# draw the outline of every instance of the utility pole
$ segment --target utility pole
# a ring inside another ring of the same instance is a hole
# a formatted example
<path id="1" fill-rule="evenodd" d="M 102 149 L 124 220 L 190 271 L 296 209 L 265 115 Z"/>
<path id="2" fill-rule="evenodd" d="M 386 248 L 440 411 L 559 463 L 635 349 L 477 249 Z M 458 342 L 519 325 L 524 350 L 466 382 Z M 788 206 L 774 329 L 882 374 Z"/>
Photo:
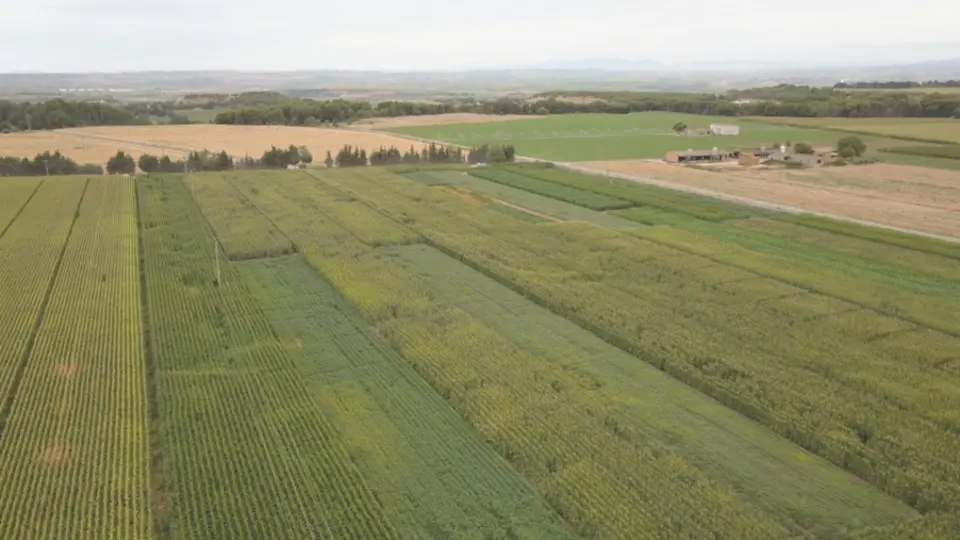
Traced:
<path id="1" fill-rule="evenodd" d="M 31 131 L 32 129 L 32 124 L 31 120 L 32 120 L 30 113 L 25 113 L 26 120 L 28 125 L 28 131 Z"/>
<path id="2" fill-rule="evenodd" d="M 221 274 L 220 267 L 219 252 L 217 240 L 215 235 L 212 235 L 213 245 L 216 263 L 216 286 L 219 287 L 221 283 Z"/>
<path id="3" fill-rule="evenodd" d="M 46 176 L 50 176 L 49 169 L 49 160 L 45 159 L 44 162 L 46 174 Z"/>

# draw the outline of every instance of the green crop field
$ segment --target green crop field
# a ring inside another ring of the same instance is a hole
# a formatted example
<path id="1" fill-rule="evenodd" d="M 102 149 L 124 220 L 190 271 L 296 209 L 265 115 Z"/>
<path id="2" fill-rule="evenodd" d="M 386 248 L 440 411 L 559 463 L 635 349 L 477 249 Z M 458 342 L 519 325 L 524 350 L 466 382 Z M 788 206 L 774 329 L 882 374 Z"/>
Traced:
<path id="1" fill-rule="evenodd" d="M 490 143 L 513 144 L 520 155 L 558 161 L 592 161 L 643 158 L 662 158 L 666 152 L 675 150 L 720 148 L 727 149 L 773 145 L 787 141 L 823 144 L 834 144 L 839 137 L 835 132 L 763 123 L 728 117 L 713 117 L 661 112 L 645 112 L 626 115 L 598 114 L 574 114 L 501 122 L 408 127 L 389 130 L 396 133 L 469 146 Z M 672 129 L 677 122 L 683 122 L 691 128 L 707 128 L 711 123 L 738 124 L 741 128 L 740 136 L 684 136 L 675 134 Z"/>
<path id="2" fill-rule="evenodd" d="M 901 138 L 933 142 L 942 142 L 952 144 L 960 144 L 960 120 L 951 118 L 835 118 L 831 117 L 811 118 L 763 117 L 752 119 L 771 125 L 804 127 L 848 131 L 873 136 Z"/>
<path id="3" fill-rule="evenodd" d="M 178 540 L 241 538 L 411 539 L 955 539 L 960 535 L 960 396 L 960 244 L 816 217 L 763 211 L 711 198 L 529 164 L 461 170 L 320 169 L 107 177 L 0 179 L 0 539 L 103 538 Z"/>

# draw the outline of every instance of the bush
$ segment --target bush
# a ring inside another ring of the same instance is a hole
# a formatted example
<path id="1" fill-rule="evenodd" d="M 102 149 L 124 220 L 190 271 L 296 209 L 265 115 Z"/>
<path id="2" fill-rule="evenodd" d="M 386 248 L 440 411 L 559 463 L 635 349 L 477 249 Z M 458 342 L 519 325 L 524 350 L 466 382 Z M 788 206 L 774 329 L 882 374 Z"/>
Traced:
<path id="1" fill-rule="evenodd" d="M 159 159 L 155 156 L 148 154 L 142 154 L 138 160 L 137 164 L 141 171 L 145 173 L 153 173 L 159 171 Z"/>
<path id="2" fill-rule="evenodd" d="M 849 136 L 840 139 L 837 144 L 837 148 L 838 152 L 842 152 L 846 147 L 852 150 L 854 156 L 861 156 L 866 150 L 866 146 L 860 138 L 855 136 Z"/>
<path id="3" fill-rule="evenodd" d="M 838 153 L 841 158 L 848 159 L 855 157 L 857 155 L 853 147 L 847 146 L 843 146 L 838 148 Z"/>
<path id="4" fill-rule="evenodd" d="M 76 169 L 76 174 L 91 175 L 103 175 L 104 171 L 103 167 L 101 165 L 93 164 L 79 164 Z"/>
<path id="5" fill-rule="evenodd" d="M 134 174 L 136 170 L 136 163 L 133 157 L 124 153 L 123 151 L 118 151 L 116 155 L 109 159 L 106 169 L 109 174 Z"/>
<path id="6" fill-rule="evenodd" d="M 814 150 L 812 146 L 806 143 L 796 143 L 793 147 L 795 152 L 799 154 L 804 154 L 808 155 L 814 153 Z"/>

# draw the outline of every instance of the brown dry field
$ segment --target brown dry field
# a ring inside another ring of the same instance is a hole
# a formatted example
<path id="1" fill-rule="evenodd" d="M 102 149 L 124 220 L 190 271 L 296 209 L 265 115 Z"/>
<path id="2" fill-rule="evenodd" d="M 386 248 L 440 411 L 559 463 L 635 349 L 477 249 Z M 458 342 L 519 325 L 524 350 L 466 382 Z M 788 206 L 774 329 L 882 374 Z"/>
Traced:
<path id="1" fill-rule="evenodd" d="M 386 129 L 411 126 L 440 125 L 452 124 L 497 122 L 531 118 L 535 115 L 495 115 L 471 113 L 450 113 L 446 114 L 367 119 L 351 125 L 357 129 Z"/>
<path id="2" fill-rule="evenodd" d="M 137 157 L 145 153 L 157 154 L 164 153 L 173 157 L 181 157 L 191 150 L 206 149 L 216 151 L 224 150 L 231 155 L 258 157 L 271 146 L 306 145 L 317 161 L 322 160 L 328 150 L 335 154 L 345 143 L 371 151 L 381 146 L 396 146 L 403 151 L 413 145 L 419 148 L 422 144 L 384 133 L 350 130 L 279 126 L 244 126 L 196 124 L 192 125 L 147 126 L 114 126 L 74 128 L 52 131 L 8 134 L 0 136 L 0 155 L 24 156 L 31 157 L 40 152 L 58 150 L 78 162 L 103 164 L 120 149 Z"/>
<path id="3" fill-rule="evenodd" d="M 653 161 L 623 160 L 576 164 L 593 169 L 655 179 L 665 182 L 763 202 L 935 234 L 960 238 L 960 172 L 922 167 L 885 164 L 793 170 L 781 169 L 722 169 L 711 171 Z"/>

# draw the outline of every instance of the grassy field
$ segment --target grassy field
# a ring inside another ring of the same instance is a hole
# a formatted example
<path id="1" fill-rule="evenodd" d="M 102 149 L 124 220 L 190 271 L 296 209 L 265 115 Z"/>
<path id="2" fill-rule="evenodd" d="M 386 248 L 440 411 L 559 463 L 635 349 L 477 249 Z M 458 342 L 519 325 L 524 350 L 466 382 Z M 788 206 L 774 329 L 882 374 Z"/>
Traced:
<path id="1" fill-rule="evenodd" d="M 382 168 L 1 180 L 0 198 L 0 538 L 226 538 L 499 538 L 550 539 L 793 538 L 834 540 L 957 538 L 960 529 L 960 444 L 960 252 L 956 244 L 827 219 L 763 211 L 709 198 L 532 165 L 515 165 L 469 174 L 462 170 L 391 171 Z"/>
<path id="2" fill-rule="evenodd" d="M 476 145 L 488 142 L 514 145 L 520 155 L 559 161 L 586 161 L 643 158 L 662 158 L 666 152 L 674 150 L 753 147 L 787 141 L 832 144 L 839 138 L 837 134 L 826 131 L 768 124 L 727 117 L 714 117 L 658 112 L 647 112 L 625 115 L 595 114 L 572 114 L 494 123 L 423 126 L 390 129 L 393 132 L 464 145 Z M 672 127 L 678 122 L 684 122 L 691 128 L 707 127 L 712 123 L 735 123 L 741 126 L 741 136 L 719 137 L 682 136 L 673 133 Z"/>
<path id="3" fill-rule="evenodd" d="M 960 143 L 960 120 L 948 118 L 803 118 L 778 117 L 760 117 L 752 120 L 775 125 L 789 125 L 836 130 L 843 130 L 877 136 L 900 138 L 909 138 L 934 142 L 942 142 L 954 144 Z"/>

